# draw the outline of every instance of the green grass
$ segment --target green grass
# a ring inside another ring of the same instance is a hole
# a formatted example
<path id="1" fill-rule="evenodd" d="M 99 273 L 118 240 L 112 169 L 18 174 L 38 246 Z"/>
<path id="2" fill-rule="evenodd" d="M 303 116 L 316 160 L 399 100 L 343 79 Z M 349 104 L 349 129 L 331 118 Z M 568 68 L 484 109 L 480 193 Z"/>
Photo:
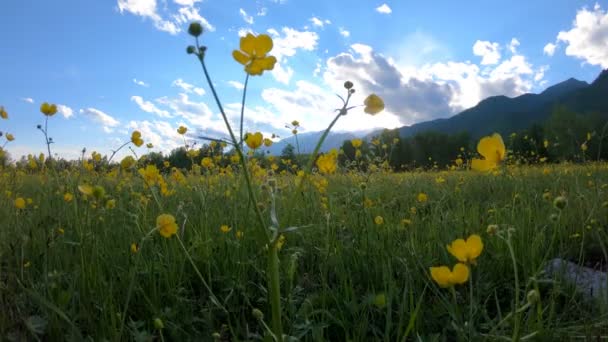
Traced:
<path id="1" fill-rule="evenodd" d="M 510 168 L 496 176 L 467 171 L 436 173 L 351 173 L 326 177 L 329 185 L 324 195 L 312 184 L 298 193 L 294 176 L 277 176 L 276 210 L 282 227 L 300 227 L 288 233 L 280 252 L 281 296 L 285 334 L 305 341 L 502 340 L 528 336 L 528 340 L 567 340 L 581 335 L 590 339 L 608 333 L 608 303 L 588 301 L 567 284 L 542 273 L 546 261 L 559 256 L 583 264 L 606 264 L 608 212 L 608 164 L 548 166 L 549 174 L 536 167 Z M 5 169 L 0 172 L 0 303 L 0 339 L 26 340 L 184 341 L 189 340 L 263 340 L 271 321 L 266 272 L 266 252 L 254 238 L 256 220 L 242 179 L 237 175 L 189 176 L 181 183 L 166 175 L 172 196 L 161 196 L 157 188 L 147 189 L 136 172 L 116 174 L 43 171 L 32 174 Z M 429 276 L 429 266 L 454 265 L 456 261 L 445 248 L 452 240 L 479 233 L 484 241 L 484 250 L 471 270 L 471 282 L 448 290 L 438 287 Z M 515 313 L 515 276 L 506 238 L 509 230 L 519 276 L 519 308 L 525 305 L 527 292 L 537 289 L 541 300 Z M 156 217 L 163 212 L 174 215 L 183 231 L 167 240 L 154 231 Z M 255 186 L 264 217 L 270 226 L 271 197 L 264 177 L 256 177 Z M 103 186 L 107 194 L 96 202 L 78 192 L 77 186 L 86 182 Z M 21 211 L 13 206 L 15 197 L 32 198 L 33 202 Z M 561 212 L 553 206 L 553 197 L 564 195 L 569 202 Z M 491 236 L 485 231 L 490 223 L 499 225 L 499 235 Z M 429 195 L 427 203 L 418 203 L 416 197 L 421 191 Z M 115 209 L 105 209 L 106 199 L 116 199 Z M 262 322 L 252 315 L 254 308 L 265 313 Z M 72 203 L 63 202 L 64 192 L 75 194 Z M 233 229 L 226 234 L 219 230 L 224 223 Z M 131 253 L 130 244 L 139 243 L 140 251 Z M 155 328 L 156 317 L 163 321 L 164 329 Z M 385 218 L 382 226 L 374 223 L 376 215 Z M 402 219 L 411 219 L 411 225 L 403 226 Z M 542 198 L 545 190 L 551 193 L 549 200 Z M 211 287 L 212 295 L 205 287 L 201 278 Z M 435 182 L 440 174 L 445 183 Z M 324 210 L 322 197 L 328 198 Z M 364 205 L 366 197 L 373 205 Z"/>

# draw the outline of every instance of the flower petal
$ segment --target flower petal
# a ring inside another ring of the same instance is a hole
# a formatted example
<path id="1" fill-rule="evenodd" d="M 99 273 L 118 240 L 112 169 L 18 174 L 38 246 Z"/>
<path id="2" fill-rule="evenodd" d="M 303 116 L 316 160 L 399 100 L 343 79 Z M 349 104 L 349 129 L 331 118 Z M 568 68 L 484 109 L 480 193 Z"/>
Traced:
<path id="1" fill-rule="evenodd" d="M 255 49 L 256 41 L 256 40 L 255 36 L 250 33 L 248 33 L 245 37 L 241 37 L 240 42 L 240 50 L 245 53 L 253 57 Z"/>
<path id="2" fill-rule="evenodd" d="M 365 107 L 364 109 L 365 113 L 369 114 L 374 115 L 384 110 L 384 103 L 383 101 L 380 97 L 375 94 L 371 94 L 365 99 L 364 103 Z"/>
<path id="3" fill-rule="evenodd" d="M 497 163 L 504 159 L 505 151 L 505 146 L 503 141 L 500 135 L 495 133 L 491 136 L 483 137 L 479 142 L 477 148 L 478 152 L 487 160 L 492 162 Z"/>
<path id="4" fill-rule="evenodd" d="M 491 170 L 495 168 L 496 167 L 496 163 L 483 159 L 473 159 L 471 164 L 471 168 L 474 170 L 483 172 Z"/>
<path id="5" fill-rule="evenodd" d="M 469 276 L 469 269 L 466 265 L 462 263 L 458 263 L 453 267 L 453 271 L 451 273 L 451 280 L 450 278 L 451 283 L 456 284 L 462 284 L 466 282 L 468 280 Z"/>
<path id="6" fill-rule="evenodd" d="M 243 65 L 247 65 L 251 60 L 251 57 L 238 50 L 234 50 L 232 53 L 233 58 L 238 62 Z"/>
<path id="7" fill-rule="evenodd" d="M 254 53 L 256 57 L 260 57 L 261 58 L 265 56 L 271 50 L 273 46 L 273 42 L 271 37 L 265 34 L 261 34 L 256 37 L 255 42 L 255 49 Z"/>
<path id="8" fill-rule="evenodd" d="M 277 61 L 275 57 L 274 56 L 270 56 L 257 60 L 263 70 L 273 70 L 275 65 Z"/>
<path id="9" fill-rule="evenodd" d="M 450 281 L 451 273 L 448 267 L 446 266 L 441 266 L 439 267 L 431 267 L 430 270 L 431 276 L 432 278 L 438 285 L 442 287 L 446 287 L 450 286 Z"/>
<path id="10" fill-rule="evenodd" d="M 480 236 L 475 234 L 470 236 L 469 237 L 466 242 L 466 246 L 468 254 L 469 259 L 473 260 L 474 259 L 475 259 L 480 255 L 483 250 L 483 243 Z"/>
<path id="11" fill-rule="evenodd" d="M 463 262 L 467 262 L 467 247 L 466 242 L 462 239 L 457 239 L 452 242 L 452 244 L 447 246 L 447 248 L 448 252 L 458 259 L 459 261 Z"/>

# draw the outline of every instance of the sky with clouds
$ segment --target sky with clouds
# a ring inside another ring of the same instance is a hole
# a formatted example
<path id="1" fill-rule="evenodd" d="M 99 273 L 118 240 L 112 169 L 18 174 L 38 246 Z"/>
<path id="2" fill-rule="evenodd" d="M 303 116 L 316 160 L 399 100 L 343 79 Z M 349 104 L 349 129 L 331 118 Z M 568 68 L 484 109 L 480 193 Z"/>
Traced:
<path id="1" fill-rule="evenodd" d="M 56 142 L 52 149 L 62 157 L 77 158 L 83 147 L 107 154 L 129 139 L 130 131 L 140 130 L 145 141 L 154 144 L 154 149 L 165 152 L 184 144 L 176 129 L 180 124 L 188 127 L 190 133 L 214 137 L 226 137 L 226 130 L 196 58 L 184 51 L 194 40 L 186 33 L 189 22 L 200 21 L 205 29 L 200 41 L 207 47 L 206 62 L 230 120 L 237 123 L 245 74 L 242 66 L 231 58 L 232 50 L 238 49 L 240 35 L 266 33 L 274 39 L 272 54 L 278 61 L 273 71 L 249 79 L 246 110 L 246 130 L 289 136 L 286 124 L 297 119 L 302 125 L 301 132 L 321 131 L 328 125 L 341 101 L 334 94 L 343 94 L 343 82 L 350 79 L 357 89 L 352 104 L 361 104 L 366 94 L 376 93 L 385 99 L 386 111 L 372 118 L 357 107 L 337 123 L 336 131 L 360 131 L 383 127 L 392 128 L 456 114 L 491 95 L 515 96 L 529 92 L 539 93 L 548 86 L 572 77 L 590 82 L 608 65 L 608 3 L 564 0 L 457 2 L 453 1 L 289 0 L 113 0 L 93 1 L 71 0 L 37 1 L 4 0 L 0 5 L 1 81 L 0 103 L 8 112 L 10 120 L 0 120 L 0 131 L 12 133 L 16 139 L 6 147 L 13 156 L 45 151 L 43 134 L 35 128 L 45 120 L 38 108 L 43 101 L 57 103 L 59 113 L 49 120 L 49 132 Z"/>

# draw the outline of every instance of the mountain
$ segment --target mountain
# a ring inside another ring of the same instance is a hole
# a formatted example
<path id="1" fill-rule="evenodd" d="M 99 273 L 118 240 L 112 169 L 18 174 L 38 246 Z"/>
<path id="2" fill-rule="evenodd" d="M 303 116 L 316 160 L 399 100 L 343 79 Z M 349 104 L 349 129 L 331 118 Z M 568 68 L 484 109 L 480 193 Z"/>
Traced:
<path id="1" fill-rule="evenodd" d="M 296 143 L 295 137 L 291 136 L 274 143 L 271 147 L 264 149 L 270 152 L 271 155 L 280 155 L 285 147 L 289 144 L 293 145 L 297 154 L 297 147 L 299 143 L 300 153 L 306 154 L 312 153 L 318 141 L 324 132 L 320 131 L 321 132 L 316 132 L 302 133 L 298 134 L 298 142 Z M 330 132 L 328 135 L 321 148 L 321 152 L 326 152 L 333 148 L 339 149 L 344 141 L 364 137 L 367 132 Z"/>
<path id="2" fill-rule="evenodd" d="M 473 107 L 446 119 L 439 119 L 402 127 L 399 130 L 401 136 L 406 137 L 425 131 L 435 131 L 452 134 L 467 131 L 473 139 L 495 132 L 506 134 L 528 128 L 533 124 L 542 122 L 548 118 L 556 105 L 563 104 L 576 111 L 583 112 L 593 110 L 608 110 L 608 99 L 606 105 L 592 106 L 590 102 L 597 103 L 598 94 L 608 85 L 608 73 L 604 72 L 590 85 L 586 82 L 577 80 L 572 78 L 548 88 L 539 94 L 524 94 L 514 98 L 503 96 L 494 96 L 483 100 Z"/>

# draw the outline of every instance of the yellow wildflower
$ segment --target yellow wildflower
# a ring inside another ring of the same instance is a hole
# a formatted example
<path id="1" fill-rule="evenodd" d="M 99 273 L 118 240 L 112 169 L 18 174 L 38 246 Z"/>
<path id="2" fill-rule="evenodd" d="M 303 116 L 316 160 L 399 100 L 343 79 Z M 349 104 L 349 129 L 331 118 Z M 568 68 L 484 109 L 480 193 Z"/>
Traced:
<path id="1" fill-rule="evenodd" d="M 82 194 L 89 196 L 93 194 L 93 187 L 92 187 L 89 185 L 80 185 L 79 184 L 78 189 Z M 65 201 L 65 196 L 64 199 Z"/>
<path id="2" fill-rule="evenodd" d="M 202 158 L 200 163 L 201 165 L 202 166 L 208 169 L 212 168 L 214 164 L 212 158 L 207 157 L 203 157 L 205 158 Z"/>
<path id="3" fill-rule="evenodd" d="M 121 160 L 120 164 L 121 168 L 126 170 L 127 169 L 131 168 L 135 163 L 136 162 L 133 156 L 127 156 Z"/>
<path id="4" fill-rule="evenodd" d="M 131 141 L 132 143 L 138 147 L 142 146 L 144 142 L 142 138 L 141 137 L 141 133 L 138 131 L 136 130 L 132 132 Z"/>
<path id="5" fill-rule="evenodd" d="M 420 203 L 424 203 L 428 201 L 428 195 L 426 193 L 422 192 L 417 195 L 417 201 Z"/>
<path id="6" fill-rule="evenodd" d="M 178 134 L 183 135 L 187 132 L 187 127 L 183 126 L 180 126 L 177 130 Z"/>
<path id="7" fill-rule="evenodd" d="M 504 160 L 506 153 L 506 149 L 502 137 L 497 133 L 495 133 L 491 136 L 483 137 L 479 142 L 477 148 L 478 152 L 486 159 L 473 159 L 471 166 L 473 170 L 482 171 L 487 171 L 495 169 L 502 160 Z"/>
<path id="8" fill-rule="evenodd" d="M 57 111 L 57 106 L 54 104 L 50 104 L 46 102 L 45 102 L 41 104 L 40 110 L 44 115 L 49 116 L 53 116 Z"/>
<path id="9" fill-rule="evenodd" d="M 580 147 L 583 152 L 587 151 L 588 149 L 588 147 L 587 142 L 584 142 Z"/>
<path id="10" fill-rule="evenodd" d="M 352 142 L 351 143 L 353 147 L 357 149 L 361 147 L 363 142 L 361 139 L 354 139 L 350 141 Z"/>
<path id="11" fill-rule="evenodd" d="M 250 149 L 256 149 L 262 145 L 263 140 L 263 136 L 261 132 L 257 132 L 255 133 L 247 133 L 245 137 L 245 141 L 247 145 Z"/>
<path id="12" fill-rule="evenodd" d="M 277 62 L 276 58 L 273 56 L 267 56 L 267 53 L 273 48 L 273 42 L 271 37 L 265 34 L 262 34 L 255 36 L 249 32 L 245 37 L 241 37 L 240 42 L 240 50 L 234 50 L 232 54 L 234 59 L 241 64 L 245 66 L 245 71 L 250 75 L 261 75 L 266 70 L 272 70 Z"/>
<path id="13" fill-rule="evenodd" d="M 265 147 L 269 147 L 272 146 L 273 142 L 272 140 L 268 138 L 264 138 L 263 141 L 263 143 Z"/>
<path id="14" fill-rule="evenodd" d="M 468 280 L 469 276 L 469 269 L 466 264 L 461 263 L 457 263 L 451 271 L 447 266 L 433 267 L 430 268 L 431 277 L 439 286 L 444 288 L 452 286 L 458 284 L 464 284 Z"/>
<path id="15" fill-rule="evenodd" d="M 59 227 L 57 230 L 57 232 L 59 235 L 63 235 L 65 234 L 65 230 L 63 228 Z"/>
<path id="16" fill-rule="evenodd" d="M 452 242 L 452 244 L 447 246 L 448 252 L 458 259 L 460 262 L 467 263 L 476 264 L 476 258 L 480 255 L 483 250 L 483 243 L 479 235 L 474 234 L 468 237 L 466 241 L 463 239 L 457 239 Z"/>
<path id="17" fill-rule="evenodd" d="M 158 216 L 156 221 L 159 232 L 164 238 L 169 238 L 177 232 L 177 225 L 174 216 L 167 214 L 162 214 Z"/>
<path id="18" fill-rule="evenodd" d="M 243 231 L 237 230 L 236 234 L 236 238 L 238 239 L 242 239 L 244 234 Z"/>
<path id="19" fill-rule="evenodd" d="M 319 157 L 316 162 L 316 164 L 320 172 L 324 174 L 332 174 L 336 172 L 337 166 L 337 150 L 333 148 L 330 152 L 320 156 Z"/>
<path id="20" fill-rule="evenodd" d="M 111 199 L 107 201 L 105 207 L 106 205 L 106 209 L 114 209 L 116 205 L 116 201 L 115 199 Z"/>
<path id="21" fill-rule="evenodd" d="M 7 133 L 6 135 L 6 139 L 9 141 L 13 141 L 14 139 L 14 138 L 13 134 Z"/>
<path id="22" fill-rule="evenodd" d="M 26 206 L 26 201 L 21 197 L 19 197 L 15 199 L 14 204 L 17 209 L 24 209 Z"/>
<path id="23" fill-rule="evenodd" d="M 0 117 L 3 119 L 8 119 L 8 114 L 3 106 L 0 106 Z"/>
<path id="24" fill-rule="evenodd" d="M 374 115 L 377 114 L 383 110 L 384 110 L 384 103 L 382 99 L 378 96 L 375 94 L 371 94 L 365 99 L 364 104 L 365 105 L 364 112 L 368 114 Z"/>
<path id="25" fill-rule="evenodd" d="M 382 225 L 384 222 L 384 220 L 382 216 L 376 216 L 374 219 L 374 223 L 377 225 Z"/>
<path id="26" fill-rule="evenodd" d="M 139 251 L 139 248 L 137 244 L 136 243 L 132 243 L 130 246 L 130 249 L 131 253 L 135 254 L 136 253 Z"/>
<path id="27" fill-rule="evenodd" d="M 221 225 L 220 230 L 223 233 L 227 233 L 231 231 L 233 229 L 227 225 Z"/>

